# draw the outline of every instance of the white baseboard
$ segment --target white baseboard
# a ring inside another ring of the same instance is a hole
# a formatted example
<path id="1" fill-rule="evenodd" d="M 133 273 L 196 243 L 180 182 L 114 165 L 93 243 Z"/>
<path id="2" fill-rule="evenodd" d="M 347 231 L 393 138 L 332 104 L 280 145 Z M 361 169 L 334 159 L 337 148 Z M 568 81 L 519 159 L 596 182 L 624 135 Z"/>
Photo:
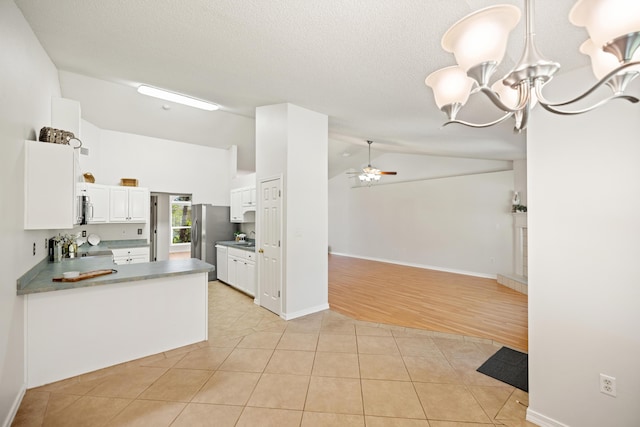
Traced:
<path id="1" fill-rule="evenodd" d="M 311 314 L 330 309 L 328 302 L 327 304 L 322 304 L 317 306 L 291 313 L 284 313 L 281 317 L 285 320 L 290 320 L 305 316 Z"/>
<path id="2" fill-rule="evenodd" d="M 528 407 L 526 415 L 526 420 L 532 423 L 536 424 L 541 427 L 570 427 L 565 424 L 532 410 L 532 409 Z"/>
<path id="3" fill-rule="evenodd" d="M 10 427 L 17 413 L 21 403 L 27 390 L 26 383 L 24 383 L 21 388 L 14 401 L 7 416 L 2 425 L 2 427 Z"/>
<path id="4" fill-rule="evenodd" d="M 330 252 L 333 255 L 349 257 L 393 264 L 399 265 L 419 268 L 452 273 L 490 279 L 497 279 L 497 274 L 490 274 L 466 271 L 464 270 L 453 269 L 435 266 L 421 264 L 400 262 L 396 260 L 391 260 L 380 258 L 369 257 L 344 253 Z"/>

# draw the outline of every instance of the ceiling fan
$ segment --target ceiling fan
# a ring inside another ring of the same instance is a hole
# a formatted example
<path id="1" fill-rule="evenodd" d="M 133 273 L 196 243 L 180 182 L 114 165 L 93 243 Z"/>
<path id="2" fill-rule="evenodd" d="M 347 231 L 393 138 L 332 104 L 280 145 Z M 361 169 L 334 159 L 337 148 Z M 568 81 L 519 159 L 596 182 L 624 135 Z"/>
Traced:
<path id="1" fill-rule="evenodd" d="M 360 181 L 364 182 L 368 182 L 379 181 L 382 175 L 397 175 L 397 172 L 393 171 L 382 171 L 378 169 L 371 166 L 371 145 L 373 141 L 367 139 L 368 147 L 368 155 L 369 161 L 367 166 L 363 168 L 361 172 L 346 172 L 352 174 L 359 174 L 358 177 Z"/>

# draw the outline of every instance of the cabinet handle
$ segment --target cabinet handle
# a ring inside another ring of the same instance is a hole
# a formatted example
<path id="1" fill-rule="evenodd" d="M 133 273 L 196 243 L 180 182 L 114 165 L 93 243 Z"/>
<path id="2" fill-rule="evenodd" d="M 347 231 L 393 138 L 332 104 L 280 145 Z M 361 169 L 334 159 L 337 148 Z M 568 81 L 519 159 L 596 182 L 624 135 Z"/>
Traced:
<path id="1" fill-rule="evenodd" d="M 257 251 L 260 253 L 264 253 L 264 251 L 262 248 Z"/>

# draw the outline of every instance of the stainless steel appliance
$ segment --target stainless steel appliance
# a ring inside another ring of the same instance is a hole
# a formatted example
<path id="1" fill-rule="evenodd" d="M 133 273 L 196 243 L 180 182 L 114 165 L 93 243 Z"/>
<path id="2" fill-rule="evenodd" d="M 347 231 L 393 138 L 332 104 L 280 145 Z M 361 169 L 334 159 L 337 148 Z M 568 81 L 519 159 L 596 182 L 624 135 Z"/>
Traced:
<path id="1" fill-rule="evenodd" d="M 235 231 L 237 231 L 237 224 L 230 223 L 230 208 L 223 206 L 216 206 L 205 204 L 193 204 L 191 210 L 192 219 L 191 240 L 191 257 L 200 259 L 216 267 L 217 258 L 215 245 L 216 241 L 224 241 L 233 240 Z M 217 280 L 217 271 L 209 272 L 208 281 Z"/>
<path id="2" fill-rule="evenodd" d="M 90 217 L 90 210 L 93 208 L 91 204 L 89 196 L 85 192 L 81 192 L 81 193 L 77 195 L 76 206 L 76 214 L 75 225 L 85 225 Z"/>

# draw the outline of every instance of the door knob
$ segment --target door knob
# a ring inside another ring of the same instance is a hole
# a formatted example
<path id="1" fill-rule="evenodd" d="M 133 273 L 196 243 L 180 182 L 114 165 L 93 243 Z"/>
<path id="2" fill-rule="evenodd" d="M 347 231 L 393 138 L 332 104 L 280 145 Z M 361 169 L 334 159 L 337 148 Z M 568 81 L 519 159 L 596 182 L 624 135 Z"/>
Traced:
<path id="1" fill-rule="evenodd" d="M 260 248 L 258 252 L 260 253 L 264 253 L 264 251 L 261 247 L 261 250 Z"/>

